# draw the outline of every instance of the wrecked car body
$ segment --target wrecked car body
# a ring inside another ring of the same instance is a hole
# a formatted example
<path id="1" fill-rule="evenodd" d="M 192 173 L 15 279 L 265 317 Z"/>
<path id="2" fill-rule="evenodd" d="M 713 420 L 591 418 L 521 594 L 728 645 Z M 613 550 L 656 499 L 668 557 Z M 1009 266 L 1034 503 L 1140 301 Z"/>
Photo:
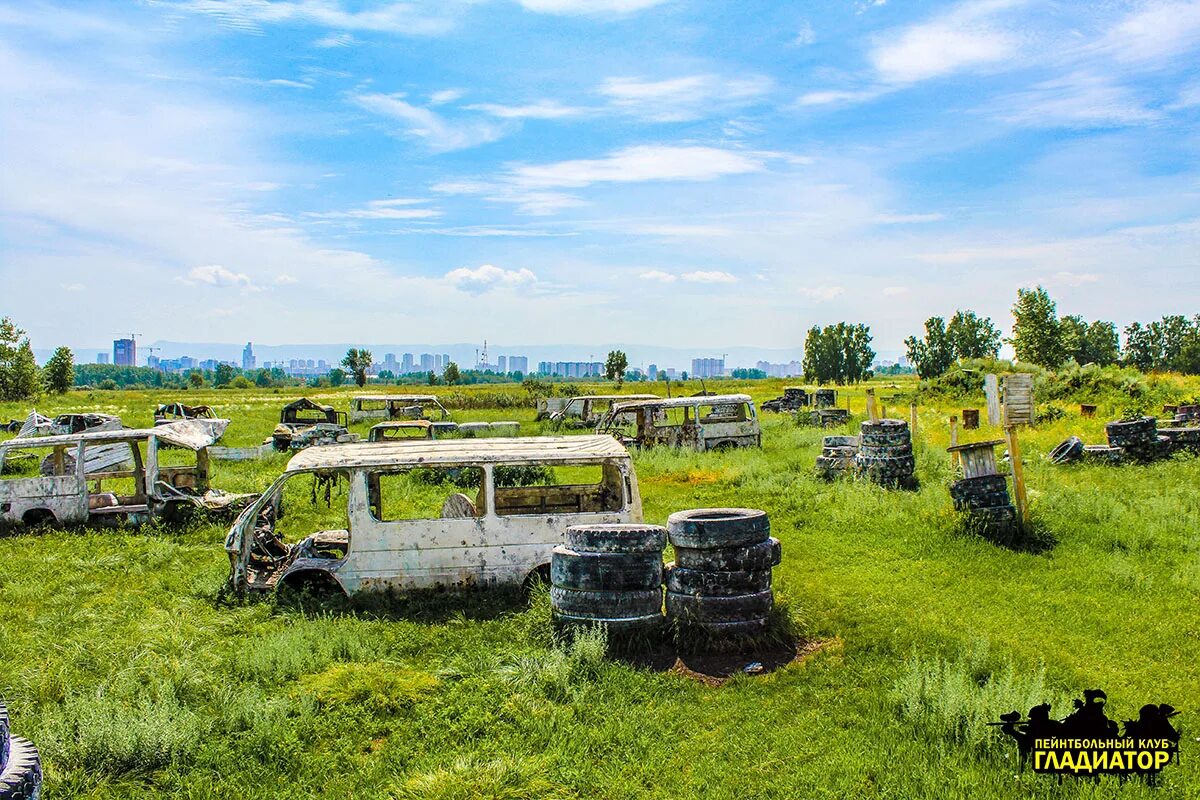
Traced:
<path id="1" fill-rule="evenodd" d="M 770 411 L 779 413 L 797 411 L 810 405 L 811 398 L 807 391 L 800 387 L 784 387 L 783 396 L 762 402 L 761 411 Z"/>
<path id="2" fill-rule="evenodd" d="M 557 411 L 548 414 L 548 418 L 556 424 L 580 428 L 594 428 L 615 403 L 639 400 L 650 400 L 659 399 L 657 395 L 649 394 L 628 394 L 626 395 L 595 395 L 570 397 Z"/>
<path id="3" fill-rule="evenodd" d="M 371 427 L 368 433 L 368 442 L 378 442 L 414 439 L 429 439 L 452 438 L 458 434 L 458 424 L 450 421 L 408 420 L 406 421 L 392 421 L 379 423 Z"/>
<path id="4" fill-rule="evenodd" d="M 733 394 L 632 401 L 615 404 L 597 426 L 596 432 L 615 436 L 624 443 L 641 447 L 664 446 L 702 451 L 761 446 L 761 431 L 754 404 L 749 395 Z"/>
<path id="5" fill-rule="evenodd" d="M 172 402 L 158 405 L 154 413 L 154 422 L 155 426 L 167 424 L 182 420 L 193 419 L 216 419 L 217 415 L 211 407 L 206 405 L 189 406 L 179 402 Z"/>
<path id="6" fill-rule="evenodd" d="M 15 439 L 20 439 L 77 434 L 87 432 L 118 431 L 124 428 L 119 416 L 92 412 L 63 414 L 51 419 L 38 414 L 35 410 L 30 413 L 17 432 Z M 88 447 L 85 452 L 86 469 L 88 474 L 127 467 L 131 458 L 128 446 L 124 444 L 105 444 Z M 43 476 L 53 474 L 54 466 L 47 457 L 42 459 L 41 468 Z M 34 453 L 30 451 L 14 454 L 10 469 L 15 461 L 33 459 Z M 71 469 L 75 461 L 75 453 L 66 453 L 66 468 Z"/>
<path id="7" fill-rule="evenodd" d="M 584 436 L 442 441 L 414 440 L 341 445 L 310 449 L 292 457 L 285 472 L 234 523 L 224 543 L 231 562 L 230 585 L 236 592 L 269 591 L 280 587 L 317 586 L 352 593 L 390 589 L 457 588 L 517 585 L 547 570 L 553 546 L 561 543 L 564 529 L 573 524 L 641 522 L 642 506 L 631 454 L 611 436 Z"/>
<path id="8" fill-rule="evenodd" d="M 379 419 L 383 420 L 406 419 L 434 419 L 445 420 L 450 416 L 449 412 L 435 395 L 356 395 L 352 397 L 348 417 L 349 423 Z"/>
<path id="9" fill-rule="evenodd" d="M 122 520 L 140 523 L 171 511 L 176 506 L 189 505 L 208 510 L 236 510 L 254 495 L 234 495 L 210 489 L 208 448 L 215 439 L 212 426 L 196 421 L 183 421 L 150 429 L 125 429 L 14 439 L 0 443 L 0 467 L 13 453 L 50 451 L 46 458 L 52 467 L 48 475 L 7 474 L 0 478 L 0 520 L 31 525 L 46 523 L 70 524 Z M 122 448 L 129 456 L 130 464 L 90 471 L 89 452 L 109 446 Z M 180 458 L 180 450 L 195 456 Z"/>
<path id="10" fill-rule="evenodd" d="M 289 404 L 282 409 L 279 423 L 274 430 L 269 441 L 277 451 L 299 450 L 312 446 L 358 441 L 358 434 L 350 434 L 347 427 L 347 416 L 345 412 L 336 411 L 332 406 L 322 405 L 308 398 L 301 398 Z"/>

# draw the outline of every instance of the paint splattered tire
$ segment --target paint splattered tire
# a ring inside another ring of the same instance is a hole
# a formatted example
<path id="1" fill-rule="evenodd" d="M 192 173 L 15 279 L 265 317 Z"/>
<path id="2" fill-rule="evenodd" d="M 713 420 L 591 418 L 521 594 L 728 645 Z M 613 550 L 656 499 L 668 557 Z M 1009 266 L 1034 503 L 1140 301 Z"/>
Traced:
<path id="1" fill-rule="evenodd" d="M 10 746 L 10 728 L 9 719 L 6 706 L 3 701 L 0 701 L 0 773 L 3 773 L 5 767 L 9 756 Z"/>
<path id="2" fill-rule="evenodd" d="M 600 524 L 598 525 L 580 525 L 568 527 L 565 533 L 565 543 L 568 548 L 581 553 L 660 553 L 664 550 L 667 539 L 666 528 L 654 525 L 632 524 Z"/>
<path id="3" fill-rule="evenodd" d="M 1011 505 L 1011 498 L 1006 490 L 971 495 L 954 500 L 955 510 L 976 510 Z"/>
<path id="4" fill-rule="evenodd" d="M 668 563 L 664 573 L 667 592 L 697 596 L 720 597 L 758 593 L 770 590 L 772 577 L 770 568 L 758 570 L 718 571 L 686 569 Z"/>
<path id="5" fill-rule="evenodd" d="M 872 477 L 899 477 L 911 475 L 915 468 L 915 460 L 912 455 L 893 458 L 868 456 L 860 455 L 856 459 L 856 466 L 859 471 Z"/>
<path id="6" fill-rule="evenodd" d="M 869 458 L 898 458 L 911 457 L 913 453 L 911 442 L 902 444 L 885 446 L 880 447 L 869 445 L 862 445 L 858 450 L 858 455 Z"/>
<path id="7" fill-rule="evenodd" d="M 709 549 L 700 549 L 675 547 L 675 567 L 695 570 L 720 571 L 746 570 L 750 571 L 768 569 L 779 564 L 781 560 L 781 545 L 778 539 L 771 537 L 765 541 L 754 544 L 729 548 Z"/>
<path id="8" fill-rule="evenodd" d="M 823 448 L 856 448 L 860 445 L 858 436 L 838 435 L 823 436 L 822 444 Z"/>
<path id="9" fill-rule="evenodd" d="M 997 474 L 960 479 L 951 484 L 950 493 L 955 496 L 1006 490 L 1007 485 L 1006 476 Z"/>
<path id="10" fill-rule="evenodd" d="M 768 616 L 773 606 L 773 592 L 767 591 L 729 596 L 696 596 L 671 592 L 666 592 L 666 607 L 667 617 L 684 624 L 740 621 L 760 619 Z"/>
<path id="11" fill-rule="evenodd" d="M 828 447 L 827 446 L 822 448 L 822 455 L 828 458 L 843 458 L 855 456 L 858 452 L 858 448 L 854 446 Z"/>
<path id="12" fill-rule="evenodd" d="M 1124 448 L 1101 445 L 1088 445 L 1084 447 L 1083 460 L 1098 463 L 1117 464 L 1126 461 L 1128 457 Z"/>
<path id="13" fill-rule="evenodd" d="M 756 544 L 768 540 L 770 533 L 770 524 L 766 512 L 756 509 L 734 508 L 707 508 L 675 512 L 669 516 L 667 525 L 669 542 L 676 547 L 700 549 L 714 549 Z"/>
<path id="14" fill-rule="evenodd" d="M 817 457 L 816 462 L 817 469 L 822 472 L 845 472 L 853 470 L 855 465 L 855 459 L 853 456 L 839 457 L 831 457 L 822 455 Z"/>
<path id="15" fill-rule="evenodd" d="M 0 800 L 38 800 L 41 794 L 42 772 L 40 757 L 37 750 L 31 742 L 19 737 L 10 737 L 10 748 L 8 761 L 0 774 Z"/>
<path id="16" fill-rule="evenodd" d="M 552 585 L 550 592 L 552 609 L 556 614 L 595 619 L 626 619 L 662 613 L 662 587 L 653 590 L 599 591 L 575 590 Z"/>
<path id="17" fill-rule="evenodd" d="M 552 550 L 550 578 L 552 586 L 585 591 L 652 590 L 662 585 L 663 562 L 660 553 L 616 553 L 612 552 L 582 553 L 560 545 Z"/>
<path id="18" fill-rule="evenodd" d="M 665 619 L 661 612 L 637 617 L 607 619 L 566 614 L 555 610 L 552 614 L 552 622 L 561 629 L 585 629 L 599 626 L 605 628 L 610 636 L 651 635 L 661 631 Z"/>
<path id="19" fill-rule="evenodd" d="M 1082 440 L 1077 436 L 1071 436 L 1051 450 L 1049 458 L 1053 464 L 1065 464 L 1073 462 L 1079 459 L 1083 456 L 1085 446 Z"/>
<path id="20" fill-rule="evenodd" d="M 1127 447 L 1152 444 L 1157 438 L 1157 420 L 1153 417 L 1142 417 L 1136 419 L 1119 421 L 1107 423 L 1105 427 L 1109 445 L 1115 447 Z"/>
<path id="21" fill-rule="evenodd" d="M 676 621 L 677 625 L 682 628 L 690 635 L 697 635 L 710 639 L 737 639 L 745 637 L 755 637 L 763 633 L 769 625 L 769 619 L 766 615 L 759 618 L 735 621 L 717 622 L 701 622 L 693 621 L 689 623 Z"/>
<path id="22" fill-rule="evenodd" d="M 971 517 L 980 522 L 987 524 L 1002 524 L 1015 522 L 1016 518 L 1016 507 L 1011 505 L 1003 505 L 972 509 L 971 513 Z"/>

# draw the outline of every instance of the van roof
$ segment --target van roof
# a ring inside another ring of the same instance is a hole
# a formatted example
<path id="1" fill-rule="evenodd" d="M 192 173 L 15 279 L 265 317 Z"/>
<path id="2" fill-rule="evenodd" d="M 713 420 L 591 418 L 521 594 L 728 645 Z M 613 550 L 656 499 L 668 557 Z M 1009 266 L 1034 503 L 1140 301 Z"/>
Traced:
<path id="1" fill-rule="evenodd" d="M 502 463 L 518 461 L 543 462 L 568 462 L 584 459 L 613 458 L 629 458 L 628 450 L 613 437 L 604 435 L 572 436 L 434 440 L 418 439 L 369 443 L 352 443 L 312 447 L 299 452 L 288 462 L 287 471 L 450 463 Z"/>
<path id="2" fill-rule="evenodd" d="M 627 400 L 629 401 L 647 399 L 658 399 L 658 396 L 653 394 L 600 394 L 596 395 L 579 395 L 570 397 L 568 402 L 573 402 L 577 400 Z"/>
<path id="3" fill-rule="evenodd" d="M 403 394 L 359 394 L 352 396 L 352 400 L 363 401 L 437 401 L 437 397 L 433 395 Z"/>
<path id="4" fill-rule="evenodd" d="M 648 400 L 638 400 L 614 405 L 612 411 L 616 413 L 637 408 L 652 407 L 672 408 L 677 407 L 688 407 L 698 405 L 715 405 L 751 402 L 751 396 L 744 394 L 729 394 L 727 395 L 706 395 Z"/>
<path id="5" fill-rule="evenodd" d="M 101 431 L 87 431 L 79 433 L 15 438 L 0 443 L 0 449 L 34 449 L 77 444 L 82 441 L 88 444 L 97 444 L 141 441 L 154 437 L 182 448 L 198 451 L 215 443 L 229 424 L 229 420 L 202 420 L 188 419 L 152 428 L 140 429 L 124 429 Z"/>
<path id="6" fill-rule="evenodd" d="M 434 424 L 428 420 L 406 420 L 404 421 L 392 421 L 382 422 L 372 426 L 371 430 L 382 429 L 413 428 L 430 428 Z"/>

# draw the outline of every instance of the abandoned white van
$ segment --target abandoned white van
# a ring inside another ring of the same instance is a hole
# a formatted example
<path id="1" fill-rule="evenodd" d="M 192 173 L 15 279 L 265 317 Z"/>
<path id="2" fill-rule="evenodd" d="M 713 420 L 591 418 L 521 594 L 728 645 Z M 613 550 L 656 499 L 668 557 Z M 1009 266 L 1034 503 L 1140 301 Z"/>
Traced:
<path id="1" fill-rule="evenodd" d="M 413 419 L 432 419 L 434 415 L 443 420 L 449 418 L 449 412 L 435 395 L 404 394 L 406 395 L 356 395 L 352 397 L 348 417 L 349 423 L 372 420 Z"/>
<path id="2" fill-rule="evenodd" d="M 729 394 L 632 401 L 614 404 L 597 426 L 596 433 L 613 435 L 623 442 L 641 447 L 665 446 L 703 451 L 761 446 L 761 431 L 754 403 L 747 394 Z"/>
<path id="3" fill-rule="evenodd" d="M 348 594 L 377 590 L 519 585 L 536 575 L 547 574 L 552 548 L 562 542 L 564 529 L 573 524 L 642 522 L 642 504 L 630 453 L 611 436 L 586 436 L 392 441 L 328 446 L 306 450 L 293 457 L 286 470 L 234 524 L 224 544 L 231 560 L 230 586 L 238 592 L 273 590 L 281 586 L 340 590 Z"/>

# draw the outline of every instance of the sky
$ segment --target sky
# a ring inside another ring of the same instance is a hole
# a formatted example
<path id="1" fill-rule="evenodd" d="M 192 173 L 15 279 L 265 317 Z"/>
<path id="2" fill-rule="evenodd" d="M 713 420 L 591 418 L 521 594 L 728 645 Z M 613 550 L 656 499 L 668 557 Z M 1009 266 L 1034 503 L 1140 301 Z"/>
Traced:
<path id="1" fill-rule="evenodd" d="M 234 342 L 639 342 L 706 350 L 735 346 L 798 348 L 808 328 L 844 320 L 870 324 L 880 353 L 898 353 L 927 317 L 970 307 L 1008 329 L 1017 286 L 1045 285 L 1064 312 L 1127 323 L 1200 308 L 1200 0 L 1041 2 L 1035 0 L 762 2 L 755 0 L 422 0 L 390 3 L 347 0 L 156 0 L 49 4 L 0 1 L 0 314 L 12 315 L 38 346 L 103 342 L 134 331 L 146 340 Z"/>

